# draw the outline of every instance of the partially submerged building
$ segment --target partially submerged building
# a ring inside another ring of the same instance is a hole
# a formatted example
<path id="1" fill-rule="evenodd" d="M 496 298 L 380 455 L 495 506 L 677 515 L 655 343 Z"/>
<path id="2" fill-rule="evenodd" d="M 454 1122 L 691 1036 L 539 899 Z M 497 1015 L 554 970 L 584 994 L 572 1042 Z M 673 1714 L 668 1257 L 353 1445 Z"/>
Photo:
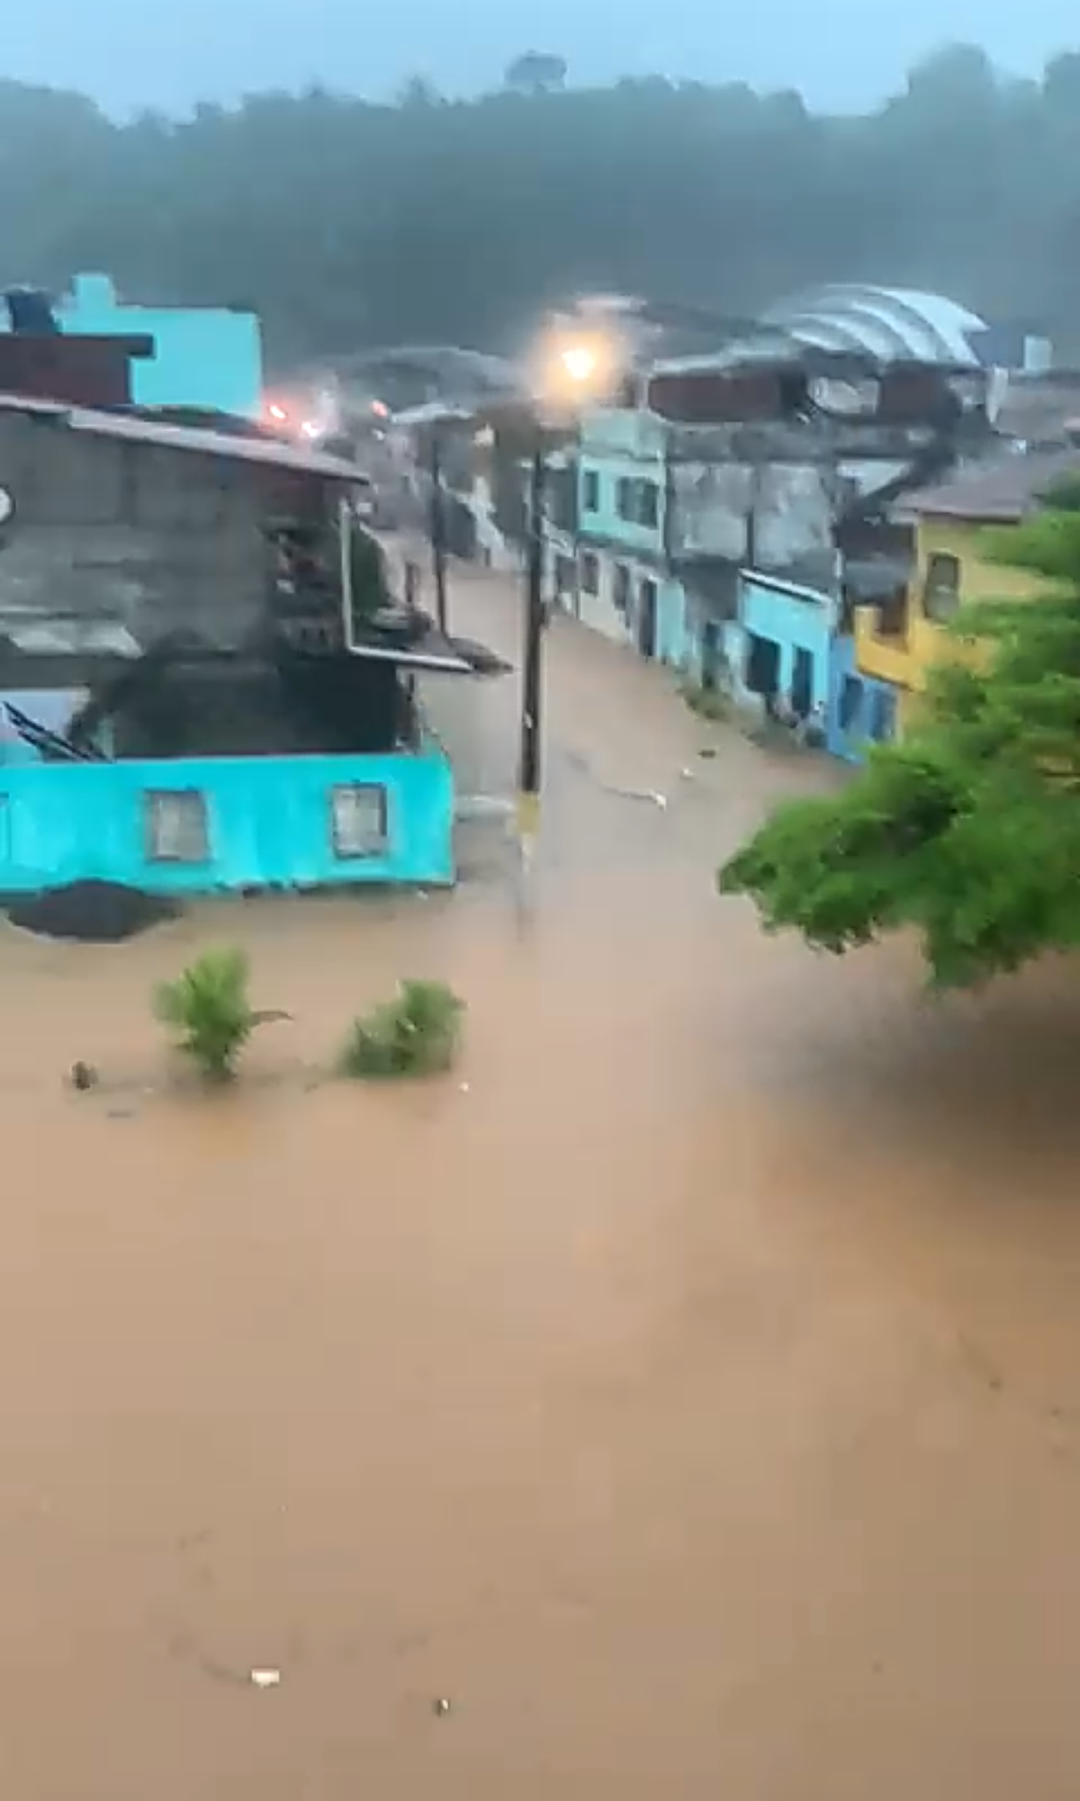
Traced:
<path id="1" fill-rule="evenodd" d="M 1027 454 L 1014 452 L 942 482 L 920 488 L 904 496 L 896 508 L 898 528 L 912 532 L 914 551 L 909 581 L 890 601 L 862 606 L 856 613 L 854 680 L 863 678 L 888 687 L 895 696 L 895 710 L 901 723 L 912 716 L 934 665 L 970 654 L 970 647 L 949 634 L 949 624 L 962 605 L 993 599 L 1036 601 L 1053 585 L 1038 572 L 1006 566 L 986 555 L 986 528 L 1016 525 L 1035 513 L 1055 488 L 1080 482 L 1080 443 Z"/>
<path id="2" fill-rule="evenodd" d="M 0 892 L 27 892 L 95 878 L 164 893 L 386 881 L 440 884 L 453 881 L 453 777 L 443 750 L 426 733 L 412 690 L 423 670 L 470 677 L 476 660 L 395 602 L 378 544 L 363 528 L 366 480 L 351 464 L 290 444 L 19 396 L 0 396 L 0 711 L 8 726 L 0 772 Z"/>
<path id="3" fill-rule="evenodd" d="M 984 382 L 970 373 L 912 363 L 877 365 L 855 353 L 803 350 L 753 361 L 660 368 L 651 376 L 639 408 L 587 410 L 581 422 L 577 585 L 566 601 L 587 624 L 673 664 L 698 669 L 720 642 L 741 681 L 749 651 L 739 614 L 740 580 L 744 570 L 797 590 L 839 599 L 840 563 L 838 532 L 843 520 L 874 510 L 899 489 L 946 470 L 966 447 L 988 438 Z M 754 672 L 787 666 L 777 642 L 775 656 L 754 655 Z M 826 678 L 816 670 L 810 685 L 817 694 Z"/>

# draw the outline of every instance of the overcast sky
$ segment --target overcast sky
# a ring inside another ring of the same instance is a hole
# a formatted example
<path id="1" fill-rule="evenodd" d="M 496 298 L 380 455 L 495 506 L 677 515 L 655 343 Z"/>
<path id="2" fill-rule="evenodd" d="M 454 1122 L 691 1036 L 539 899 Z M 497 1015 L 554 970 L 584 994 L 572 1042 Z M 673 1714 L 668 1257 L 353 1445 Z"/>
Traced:
<path id="1" fill-rule="evenodd" d="M 872 101 L 896 86 L 905 66 L 946 40 L 981 41 L 999 63 L 1018 73 L 1037 73 L 1049 53 L 1080 45 L 1080 0 L 822 0 L 631 0 L 620 8 L 603 0 L 544 0 L 536 9 L 505 0 L 31 0 L 4 4 L 3 73 L 13 78 L 87 90 L 111 110 L 126 113 L 145 105 L 180 111 L 200 97 L 227 99 L 258 88 L 303 86 L 312 80 L 382 98 L 393 96 L 410 74 L 423 74 L 451 94 L 468 93 L 495 85 L 506 62 L 523 49 L 554 50 L 567 57 L 574 82 L 596 84 L 627 73 L 746 81 L 762 87 L 799 87 L 814 104 L 846 108 Z"/>

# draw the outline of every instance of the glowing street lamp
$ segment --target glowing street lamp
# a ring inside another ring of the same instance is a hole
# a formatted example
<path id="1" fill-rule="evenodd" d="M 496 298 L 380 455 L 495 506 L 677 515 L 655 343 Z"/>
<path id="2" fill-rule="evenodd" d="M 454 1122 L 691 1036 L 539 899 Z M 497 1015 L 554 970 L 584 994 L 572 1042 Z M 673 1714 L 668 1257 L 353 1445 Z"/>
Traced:
<path id="1" fill-rule="evenodd" d="M 576 386 L 582 387 L 591 382 L 597 372 L 599 360 L 596 352 L 589 344 L 570 345 L 561 352 L 560 361 L 565 373 Z"/>

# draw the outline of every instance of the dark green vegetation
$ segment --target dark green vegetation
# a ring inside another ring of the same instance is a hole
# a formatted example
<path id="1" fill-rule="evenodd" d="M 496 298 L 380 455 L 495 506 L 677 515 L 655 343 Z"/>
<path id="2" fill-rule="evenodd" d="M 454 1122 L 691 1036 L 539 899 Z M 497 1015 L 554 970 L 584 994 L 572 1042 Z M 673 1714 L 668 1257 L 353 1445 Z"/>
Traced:
<path id="1" fill-rule="evenodd" d="M 1026 603 L 985 603 L 961 613 L 954 628 L 980 645 L 979 668 L 944 666 L 932 678 L 925 719 L 899 744 L 874 750 L 868 766 L 840 796 L 784 804 L 719 873 L 721 892 L 752 896 L 768 930 L 795 928 L 813 947 L 841 953 L 904 926 L 918 933 L 933 986 L 962 989 L 1014 970 L 1043 951 L 1080 945 L 1080 491 L 1055 495 L 1046 509 L 1022 526 L 991 535 L 997 560 L 1052 576 L 1062 584 L 1052 597 Z"/>
<path id="2" fill-rule="evenodd" d="M 237 948 L 208 949 L 171 982 L 159 985 L 154 998 L 155 1014 L 170 1031 L 180 1052 L 188 1058 L 205 1081 L 219 1083 L 234 1077 L 239 1057 L 257 1026 L 287 1017 L 279 1012 L 256 1011 L 251 1005 L 248 960 Z"/>
<path id="3" fill-rule="evenodd" d="M 730 714 L 731 706 L 728 694 L 718 687 L 711 687 L 697 680 L 688 680 L 680 686 L 680 693 L 687 707 L 702 719 L 712 722 L 724 721 Z"/>
<path id="4" fill-rule="evenodd" d="M 159 985 L 154 994 L 154 1014 L 167 1027 L 175 1045 L 207 1083 L 222 1084 L 236 1076 L 240 1056 L 257 1026 L 288 1019 L 288 1014 L 275 1010 L 256 1010 L 251 1006 L 249 962 L 237 946 L 203 951 L 175 980 Z M 452 1068 L 460 1047 L 465 1004 L 448 986 L 440 981 L 408 979 L 400 982 L 396 995 L 353 1024 L 338 1060 L 338 1073 L 353 1078 L 381 1079 L 439 1074 Z M 72 1075 L 77 1088 L 94 1085 L 77 1074 L 88 1067 L 80 1064 Z"/>
<path id="5" fill-rule="evenodd" d="M 419 81 L 393 106 L 324 93 L 257 95 L 232 112 L 206 105 L 182 123 L 149 116 L 118 126 L 79 97 L 0 83 L 0 199 L 7 278 L 58 287 L 77 269 L 108 269 L 129 298 L 165 302 L 248 302 L 264 315 L 273 352 L 282 358 L 408 341 L 512 346 L 547 303 L 586 289 L 631 291 L 740 315 L 814 280 L 873 279 L 942 289 L 991 316 L 1044 326 L 1078 350 L 1075 298 L 1080 280 L 1080 53 L 1056 58 L 1041 83 L 999 79 L 977 49 L 943 51 L 912 72 L 904 92 L 865 118 L 813 117 L 795 92 L 758 96 L 739 83 L 717 88 L 647 79 L 592 91 L 563 88 L 559 58 L 526 56 L 509 72 L 506 90 L 467 104 L 449 104 Z"/>
<path id="6" fill-rule="evenodd" d="M 445 984 L 437 981 L 404 980 L 394 998 L 378 1006 L 370 1015 L 354 1023 L 340 1058 L 341 1073 L 354 1078 L 381 1079 L 442 1073 L 453 1066 L 459 1048 L 465 1003 Z"/>

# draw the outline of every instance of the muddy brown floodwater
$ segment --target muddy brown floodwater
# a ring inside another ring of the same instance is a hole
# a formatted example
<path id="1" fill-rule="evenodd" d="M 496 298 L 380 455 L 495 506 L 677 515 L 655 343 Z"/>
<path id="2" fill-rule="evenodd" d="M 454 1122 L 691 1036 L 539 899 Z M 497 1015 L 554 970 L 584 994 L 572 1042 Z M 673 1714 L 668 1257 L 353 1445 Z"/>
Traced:
<path id="1" fill-rule="evenodd" d="M 453 898 L 218 905 L 115 950 L 49 945 L 9 931 L 1 938 L 0 1124 L 5 1160 L 0 1298 L 0 1793 L 21 1801 L 882 1801 L 1074 1801 L 1080 1786 L 1080 1106 L 1080 984 L 1059 965 L 972 1002 L 929 1008 L 903 945 L 834 965 L 759 934 L 749 909 L 714 898 L 713 867 L 774 793 L 830 779 L 818 766 L 774 761 L 721 733 L 714 760 L 662 674 L 562 623 L 551 634 L 549 799 L 532 909 L 517 908 L 503 846 L 477 830 Z M 218 1102 L 168 1093 L 147 990 L 200 943 L 225 936 L 250 947 L 260 1001 L 296 1015 L 263 1035 L 239 1092 Z M 349 1017 L 403 972 L 445 974 L 470 1000 L 466 1085 L 360 1092 L 309 1078 Z M 485 689 L 479 730 L 447 688 L 431 704 L 478 780 L 500 782 L 512 766 L 512 684 Z M 504 642 L 517 630 L 510 595 L 498 581 L 457 578 L 461 624 Z M 79 1056 L 103 1070 L 102 1090 L 74 1096 L 61 1077 Z M 666 809 L 615 789 L 664 791 Z M 254 1669 L 280 1671 L 278 1687 L 253 1687 Z"/>

